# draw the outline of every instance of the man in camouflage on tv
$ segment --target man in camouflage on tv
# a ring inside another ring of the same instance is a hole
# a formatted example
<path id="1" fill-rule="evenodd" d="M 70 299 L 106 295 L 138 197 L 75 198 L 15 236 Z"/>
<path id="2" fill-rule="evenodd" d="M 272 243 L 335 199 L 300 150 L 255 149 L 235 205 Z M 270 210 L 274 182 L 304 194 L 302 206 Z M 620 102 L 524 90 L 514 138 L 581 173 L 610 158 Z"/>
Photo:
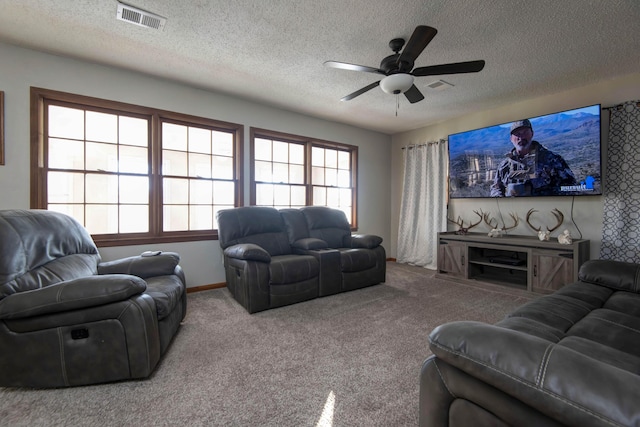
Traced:
<path id="1" fill-rule="evenodd" d="M 532 139 L 534 133 L 529 119 L 524 119 L 511 124 L 510 139 L 514 148 L 508 153 L 497 169 L 494 182 L 491 186 L 491 197 L 529 196 L 534 195 L 543 196 L 560 194 L 560 186 L 576 186 L 576 180 L 574 175 L 564 158 L 548 149 L 538 142 Z"/>

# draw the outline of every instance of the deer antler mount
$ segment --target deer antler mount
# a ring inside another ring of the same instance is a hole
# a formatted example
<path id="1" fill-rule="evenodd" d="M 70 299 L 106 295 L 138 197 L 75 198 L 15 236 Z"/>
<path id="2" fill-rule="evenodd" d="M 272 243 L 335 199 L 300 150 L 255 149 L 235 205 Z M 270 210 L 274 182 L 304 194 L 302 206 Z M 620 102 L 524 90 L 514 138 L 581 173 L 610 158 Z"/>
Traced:
<path id="1" fill-rule="evenodd" d="M 459 216 L 456 221 L 452 220 L 447 216 L 448 221 L 458 225 L 459 229 L 455 233 L 459 235 L 464 235 L 468 233 L 470 229 L 480 224 L 483 220 L 483 215 L 482 211 L 479 212 L 474 210 L 473 212 L 480 217 L 478 221 L 474 223 L 470 223 L 466 228 L 464 225 L 464 220 Z"/>
<path id="2" fill-rule="evenodd" d="M 490 217 L 489 213 L 483 213 L 483 219 L 486 225 L 488 225 L 491 229 L 488 235 L 490 237 L 502 237 L 503 233 L 509 230 L 513 229 L 517 227 L 519 223 L 519 218 L 517 214 L 513 212 L 509 214 L 513 221 L 513 225 L 508 227 L 503 219 L 502 227 L 498 227 L 499 223 L 497 219 Z"/>
<path id="3" fill-rule="evenodd" d="M 551 233 L 555 230 L 561 226 L 564 220 L 564 216 L 560 210 L 554 208 L 551 212 L 555 217 L 557 222 L 555 226 L 551 228 L 547 226 L 545 231 L 542 230 L 542 226 L 536 227 L 529 221 L 533 213 L 538 211 L 534 209 L 530 209 L 527 213 L 526 218 L 526 222 L 533 230 L 537 232 L 538 236 L 541 241 L 548 241 Z"/>

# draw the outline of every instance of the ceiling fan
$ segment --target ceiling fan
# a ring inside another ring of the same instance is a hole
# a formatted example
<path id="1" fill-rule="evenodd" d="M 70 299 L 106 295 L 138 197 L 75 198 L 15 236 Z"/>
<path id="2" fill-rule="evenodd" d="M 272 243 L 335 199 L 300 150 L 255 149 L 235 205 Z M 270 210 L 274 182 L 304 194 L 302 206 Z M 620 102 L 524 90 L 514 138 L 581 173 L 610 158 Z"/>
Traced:
<path id="1" fill-rule="evenodd" d="M 380 74 L 385 77 L 358 90 L 342 98 L 341 101 L 348 101 L 378 86 L 386 93 L 399 95 L 403 92 L 410 103 L 416 103 L 424 99 L 423 95 L 414 83 L 414 77 L 450 74 L 472 73 L 481 71 L 485 64 L 484 60 L 453 63 L 414 68 L 414 63 L 417 58 L 436 35 L 437 29 L 427 26 L 417 26 L 405 47 L 405 40 L 401 38 L 395 38 L 388 43 L 394 54 L 386 57 L 381 62 L 379 68 L 334 61 L 327 61 L 323 64 L 328 67 Z"/>

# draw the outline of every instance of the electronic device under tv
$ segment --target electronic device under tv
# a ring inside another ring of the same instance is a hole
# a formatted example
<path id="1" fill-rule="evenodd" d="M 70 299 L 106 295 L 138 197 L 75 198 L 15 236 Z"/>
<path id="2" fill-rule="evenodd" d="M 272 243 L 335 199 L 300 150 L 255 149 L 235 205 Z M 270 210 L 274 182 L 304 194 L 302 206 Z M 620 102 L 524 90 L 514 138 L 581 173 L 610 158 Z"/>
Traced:
<path id="1" fill-rule="evenodd" d="M 601 182 L 601 106 L 598 104 L 581 108 L 553 113 L 544 116 L 524 118 L 519 121 L 519 125 L 526 124 L 525 118 L 529 120 L 533 133 L 532 139 L 554 154 L 539 148 L 526 156 L 516 156 L 511 138 L 511 122 L 449 135 L 448 143 L 449 157 L 449 188 L 450 198 L 468 198 L 602 195 Z M 569 169 L 563 168 L 558 156 L 564 159 Z M 539 160 L 544 159 L 550 163 L 545 164 Z"/>

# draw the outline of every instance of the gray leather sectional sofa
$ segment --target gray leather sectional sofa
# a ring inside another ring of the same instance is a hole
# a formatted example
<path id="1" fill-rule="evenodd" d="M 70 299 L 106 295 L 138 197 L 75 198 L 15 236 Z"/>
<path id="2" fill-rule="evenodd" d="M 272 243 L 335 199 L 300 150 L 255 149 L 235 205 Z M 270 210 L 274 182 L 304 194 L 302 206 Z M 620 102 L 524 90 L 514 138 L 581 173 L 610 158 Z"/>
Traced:
<path id="1" fill-rule="evenodd" d="M 104 263 L 90 235 L 76 220 L 60 213 L 41 210 L 7 210 L 0 213 L 0 386 L 27 387 L 65 387 L 147 377 L 151 374 L 168 347 L 186 314 L 187 302 L 184 276 L 177 253 L 166 252 L 147 256 L 135 256 Z"/>
<path id="2" fill-rule="evenodd" d="M 431 332 L 429 342 L 433 355 L 424 362 L 420 377 L 420 426 L 516 426 L 520 427 L 533 426 L 640 426 L 640 265 L 615 261 L 591 260 L 581 266 L 578 282 L 564 287 L 553 294 L 541 297 L 522 306 L 495 325 L 463 321 L 441 325 Z"/>
<path id="3" fill-rule="evenodd" d="M 346 216 L 342 211 L 325 207 L 314 206 L 297 209 L 279 209 L 251 206 L 220 211 L 217 216 L 220 246 L 223 250 L 227 287 L 235 299 L 251 314 L 256 312 L 373 285 L 385 281 L 386 271 L 386 256 L 379 236 L 352 234 Z"/>

